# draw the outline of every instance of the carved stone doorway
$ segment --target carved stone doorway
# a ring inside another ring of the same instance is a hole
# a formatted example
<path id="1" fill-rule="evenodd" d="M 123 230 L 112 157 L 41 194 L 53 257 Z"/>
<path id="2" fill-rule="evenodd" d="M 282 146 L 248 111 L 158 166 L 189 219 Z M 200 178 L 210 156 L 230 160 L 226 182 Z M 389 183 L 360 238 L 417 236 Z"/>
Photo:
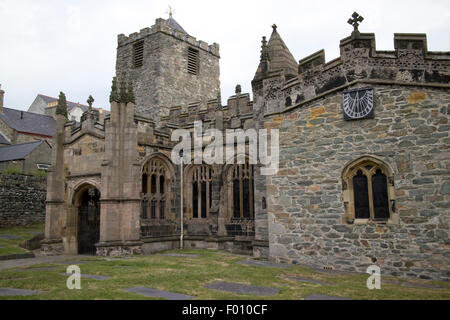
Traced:
<path id="1" fill-rule="evenodd" d="M 84 190 L 80 196 L 80 200 L 78 210 L 78 254 L 89 254 L 96 255 L 96 249 L 95 244 L 99 242 L 100 236 L 100 192 L 94 187 L 89 187 Z"/>

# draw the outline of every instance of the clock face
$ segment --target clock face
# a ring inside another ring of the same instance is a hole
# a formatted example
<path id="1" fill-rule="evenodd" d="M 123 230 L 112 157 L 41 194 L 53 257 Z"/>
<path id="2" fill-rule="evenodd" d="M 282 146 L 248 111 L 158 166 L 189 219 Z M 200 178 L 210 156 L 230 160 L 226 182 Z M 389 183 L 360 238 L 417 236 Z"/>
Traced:
<path id="1" fill-rule="evenodd" d="M 374 118 L 374 92 L 372 88 L 368 89 L 361 89 L 343 92 L 343 104 L 344 120 L 352 120 L 370 118 Z"/>

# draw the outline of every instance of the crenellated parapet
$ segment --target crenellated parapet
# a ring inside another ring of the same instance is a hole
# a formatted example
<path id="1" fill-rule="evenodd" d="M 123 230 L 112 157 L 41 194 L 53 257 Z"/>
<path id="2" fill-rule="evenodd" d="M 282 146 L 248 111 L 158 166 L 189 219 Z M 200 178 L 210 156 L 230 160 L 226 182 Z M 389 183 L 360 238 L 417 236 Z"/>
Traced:
<path id="1" fill-rule="evenodd" d="M 200 101 L 189 103 L 183 106 L 174 106 L 169 109 L 169 114 L 166 116 L 161 118 L 162 121 L 168 122 L 182 126 L 195 121 L 210 121 L 214 119 L 216 108 L 217 110 L 218 104 L 217 99 L 212 99 L 205 103 L 201 103 Z"/>
<path id="2" fill-rule="evenodd" d="M 118 35 L 118 46 L 120 47 L 143 39 L 159 32 L 169 35 L 175 38 L 183 41 L 191 45 L 209 53 L 217 57 L 220 57 L 220 49 L 219 44 L 215 43 L 210 45 L 202 40 L 198 40 L 194 37 L 189 35 L 186 33 L 176 29 L 171 25 L 169 20 L 165 20 L 160 18 L 156 19 L 155 23 L 152 27 L 148 27 L 143 29 L 138 32 L 133 33 L 128 36 L 121 34 Z"/>
<path id="3" fill-rule="evenodd" d="M 361 33 L 357 33 L 340 41 L 340 57 L 326 63 L 324 50 L 319 51 L 299 61 L 297 78 L 284 83 L 282 90 L 283 95 L 284 108 L 292 107 L 305 101 L 313 99 L 337 88 L 343 88 L 357 82 L 371 82 L 437 85 L 448 85 L 450 81 L 450 75 L 448 71 L 450 67 L 450 52 L 430 52 L 427 48 L 426 34 L 394 34 L 394 51 L 380 51 L 376 50 L 375 34 L 371 33 Z"/>
<path id="4" fill-rule="evenodd" d="M 171 130 L 179 127 L 175 126 L 172 126 L 166 122 L 164 125 L 158 127 L 155 122 L 155 121 L 135 115 L 135 121 L 137 125 L 138 146 L 148 146 L 171 147 L 173 143 L 170 140 Z"/>
<path id="5" fill-rule="evenodd" d="M 165 126 L 186 127 L 191 127 L 195 121 L 201 121 L 211 127 L 213 126 L 217 128 L 237 128 L 242 127 L 246 120 L 253 118 L 253 103 L 250 99 L 250 94 L 246 93 L 236 92 L 236 94 L 228 98 L 227 105 L 223 106 L 221 105 L 220 98 L 210 100 L 203 104 L 199 102 L 191 103 L 184 107 L 180 106 L 170 107 L 168 116 L 161 117 L 161 121 L 167 125 Z"/>

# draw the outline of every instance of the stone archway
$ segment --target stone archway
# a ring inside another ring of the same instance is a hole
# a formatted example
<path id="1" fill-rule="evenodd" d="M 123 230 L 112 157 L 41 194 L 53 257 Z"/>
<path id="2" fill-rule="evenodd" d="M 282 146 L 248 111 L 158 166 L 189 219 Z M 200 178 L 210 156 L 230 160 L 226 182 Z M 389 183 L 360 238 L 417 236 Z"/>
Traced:
<path id="1" fill-rule="evenodd" d="M 95 244 L 99 242 L 100 238 L 100 191 L 92 185 L 86 184 L 81 187 L 76 193 L 74 199 L 74 204 L 77 214 L 77 240 L 78 254 L 96 254 L 96 249 Z"/>

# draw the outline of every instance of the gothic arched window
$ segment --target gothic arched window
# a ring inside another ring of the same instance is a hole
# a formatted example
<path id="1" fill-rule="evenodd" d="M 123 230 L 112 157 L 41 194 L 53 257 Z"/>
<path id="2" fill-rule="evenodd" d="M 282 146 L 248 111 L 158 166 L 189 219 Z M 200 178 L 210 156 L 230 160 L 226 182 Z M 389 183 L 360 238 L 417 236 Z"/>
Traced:
<path id="1" fill-rule="evenodd" d="M 346 213 L 344 216 L 347 222 L 377 221 L 382 222 L 392 221 L 392 219 L 398 215 L 395 212 L 395 199 L 393 177 L 388 167 L 378 160 L 365 157 L 351 165 L 344 171 L 344 197 Z"/>
<path id="2" fill-rule="evenodd" d="M 165 181 L 168 173 L 164 164 L 159 158 L 155 157 L 148 162 L 144 167 L 143 171 L 142 184 L 143 199 L 142 206 L 142 218 L 161 219 L 165 219 L 167 194 L 166 185 Z"/>
<path id="3" fill-rule="evenodd" d="M 211 208 L 212 202 L 212 167 L 205 165 L 200 165 L 193 168 L 192 175 L 192 218 L 196 219 L 199 218 L 205 218 L 209 217 L 209 212 Z"/>
<path id="4" fill-rule="evenodd" d="M 233 193 L 232 191 L 233 199 L 233 218 L 240 219 L 254 219 L 254 191 L 253 170 L 253 166 L 247 163 L 242 165 L 235 165 L 232 169 L 232 183 Z"/>

